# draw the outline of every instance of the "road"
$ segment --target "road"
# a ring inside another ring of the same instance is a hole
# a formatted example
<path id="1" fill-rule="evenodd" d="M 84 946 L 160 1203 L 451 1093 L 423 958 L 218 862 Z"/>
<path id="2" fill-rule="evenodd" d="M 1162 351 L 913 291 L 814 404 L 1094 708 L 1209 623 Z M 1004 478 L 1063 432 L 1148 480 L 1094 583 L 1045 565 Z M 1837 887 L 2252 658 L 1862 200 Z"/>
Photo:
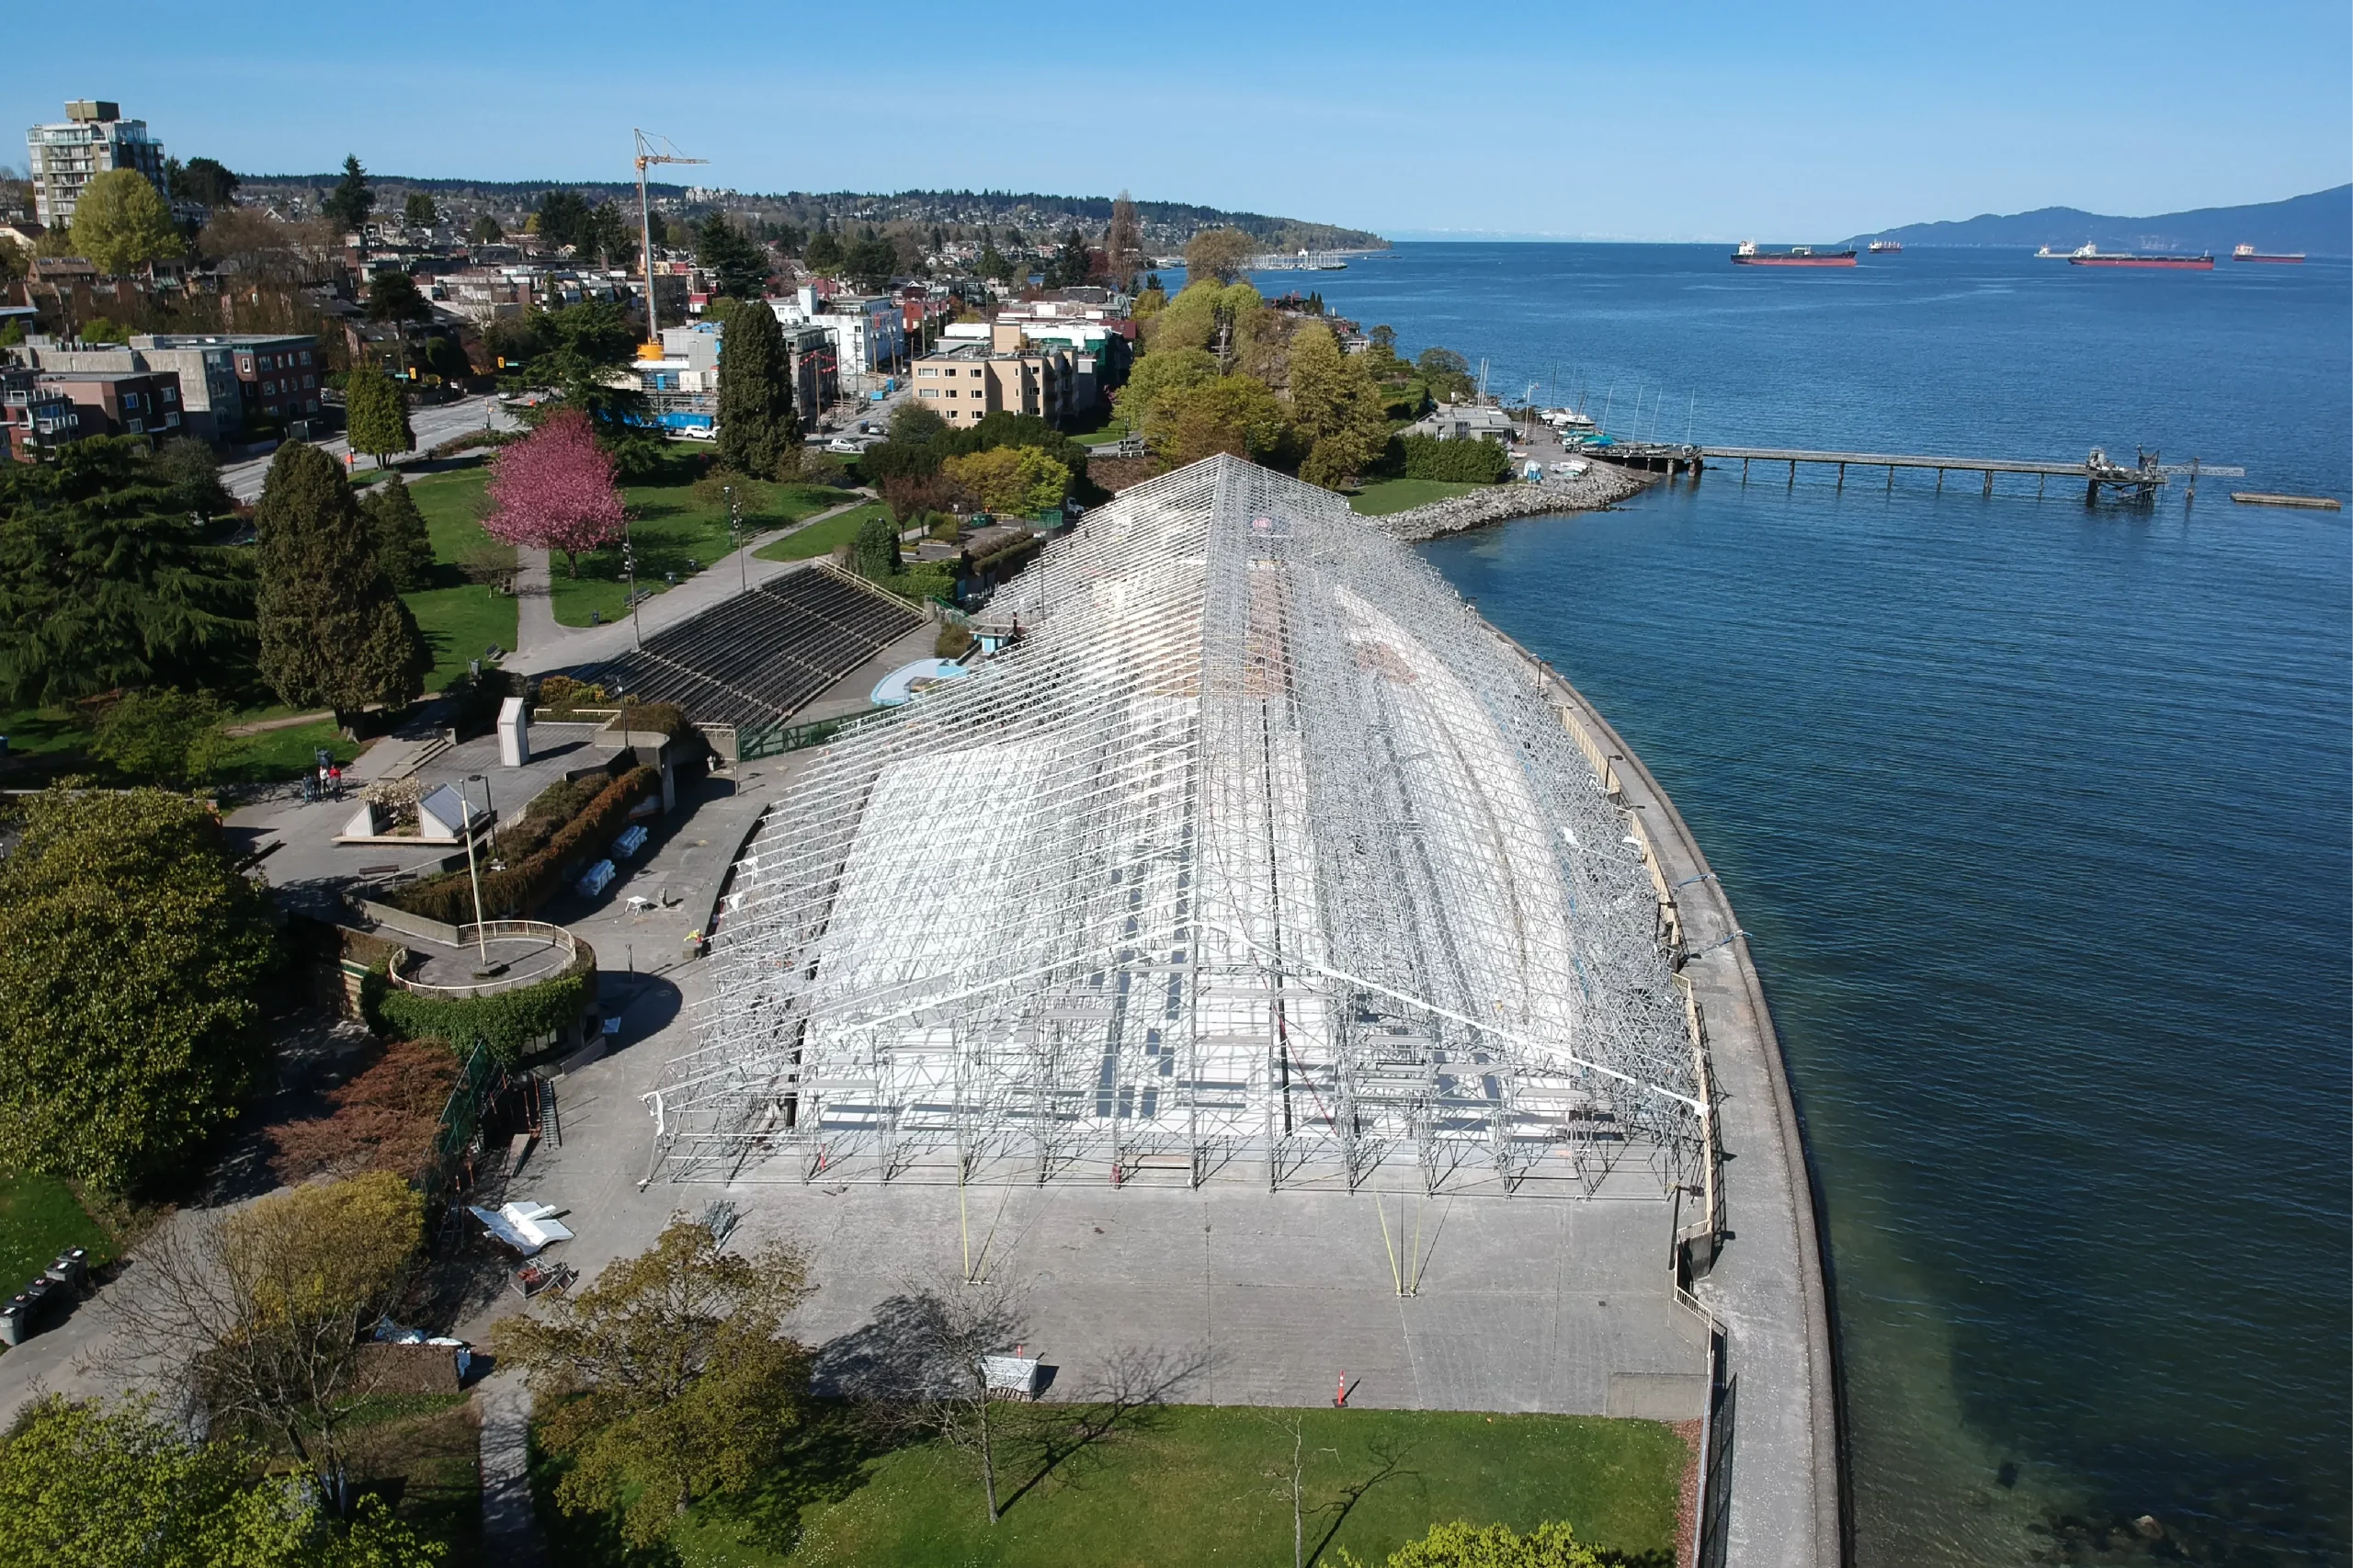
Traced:
<path id="1" fill-rule="evenodd" d="M 469 397 L 453 403 L 416 408 L 411 411 L 411 425 L 420 451 L 460 435 L 487 428 L 504 430 L 518 427 L 518 422 L 491 397 Z M 252 502 L 259 497 L 271 459 L 268 455 L 222 468 L 222 482 L 238 502 Z M 349 451 L 347 439 L 340 434 L 317 444 L 340 463 Z"/>

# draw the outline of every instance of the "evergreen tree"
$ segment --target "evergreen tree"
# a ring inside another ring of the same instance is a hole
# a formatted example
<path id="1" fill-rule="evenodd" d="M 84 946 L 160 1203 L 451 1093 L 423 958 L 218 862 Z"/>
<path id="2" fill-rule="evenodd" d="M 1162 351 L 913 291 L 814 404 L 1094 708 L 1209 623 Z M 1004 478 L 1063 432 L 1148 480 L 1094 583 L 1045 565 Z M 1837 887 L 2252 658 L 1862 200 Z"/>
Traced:
<path id="1" fill-rule="evenodd" d="M 824 273 L 832 271 L 842 265 L 845 250 L 838 237 L 829 231 L 822 230 L 809 241 L 802 258 L 811 272 Z"/>
<path id="2" fill-rule="evenodd" d="M 432 661 L 413 616 L 398 596 L 380 562 L 367 520 L 334 460 L 308 443 L 287 443 L 273 460 L 256 515 L 258 587 L 256 613 L 261 675 L 283 701 L 300 707 L 330 706 L 340 722 L 372 702 L 398 708 L 417 698 Z"/>
<path id="3" fill-rule="evenodd" d="M 361 366 L 351 370 L 346 388 L 347 421 L 350 449 L 374 457 L 381 465 L 388 455 L 415 449 L 415 440 L 408 417 L 405 394 L 401 386 L 374 366 Z"/>
<path id="4" fill-rule="evenodd" d="M 367 179 L 364 168 L 356 155 L 347 155 L 339 182 L 321 207 L 322 215 L 347 232 L 357 232 L 363 226 L 374 209 L 375 196 Z"/>
<path id="5" fill-rule="evenodd" d="M 396 472 L 372 489 L 361 501 L 380 562 L 395 590 L 404 594 L 431 587 L 434 556 L 429 529 L 401 476 Z"/>
<path id="6" fill-rule="evenodd" d="M 714 292 L 733 299 L 756 300 L 765 292 L 769 263 L 764 246 L 733 226 L 722 212 L 710 217 L 700 226 L 696 238 L 697 262 L 712 276 Z"/>
<path id="7" fill-rule="evenodd" d="M 254 644 L 254 586 L 248 552 L 208 542 L 190 517 L 220 498 L 216 478 L 189 474 L 176 443 L 162 457 L 143 460 L 137 439 L 97 437 L 69 443 L 51 460 L 35 464 L 0 463 L 0 703 L 36 705 L 69 700 L 127 686 L 233 687 L 251 666 Z"/>
<path id="8" fill-rule="evenodd" d="M 789 359 L 775 313 L 760 301 L 751 301 L 735 310 L 728 323 L 721 362 L 717 418 L 719 456 L 722 465 L 758 478 L 782 477 L 781 465 L 797 455 L 798 431 L 794 416 Z"/>

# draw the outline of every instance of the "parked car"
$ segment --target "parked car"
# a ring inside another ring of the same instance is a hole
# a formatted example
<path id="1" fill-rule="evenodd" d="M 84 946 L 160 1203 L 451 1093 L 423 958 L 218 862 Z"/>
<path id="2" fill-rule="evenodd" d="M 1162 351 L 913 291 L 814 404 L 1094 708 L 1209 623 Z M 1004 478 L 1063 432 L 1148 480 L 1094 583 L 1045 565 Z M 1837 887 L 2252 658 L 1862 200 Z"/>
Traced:
<path id="1" fill-rule="evenodd" d="M 716 427 L 706 426 L 684 426 L 672 428 L 669 434 L 683 439 L 710 442 L 716 440 Z"/>

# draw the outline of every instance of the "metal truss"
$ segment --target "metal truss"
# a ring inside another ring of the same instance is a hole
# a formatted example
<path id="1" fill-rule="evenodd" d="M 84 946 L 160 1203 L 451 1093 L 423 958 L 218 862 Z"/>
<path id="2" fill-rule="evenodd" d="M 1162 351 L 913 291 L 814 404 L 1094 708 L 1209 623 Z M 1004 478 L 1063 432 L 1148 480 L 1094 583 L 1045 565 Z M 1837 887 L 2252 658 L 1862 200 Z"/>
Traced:
<path id="1" fill-rule="evenodd" d="M 1700 1062 L 1659 931 L 1657 897 L 1640 844 L 1529 666 L 1407 547 L 1374 532 L 1330 494 L 1222 456 L 1122 493 L 998 593 L 1024 635 L 972 676 L 854 728 L 813 755 L 739 863 L 691 1052 L 671 1061 L 648 1101 L 656 1127 L 650 1180 L 1128 1181 L 1589 1194 L 1620 1169 L 1657 1190 L 1691 1178 L 1704 1143 Z"/>

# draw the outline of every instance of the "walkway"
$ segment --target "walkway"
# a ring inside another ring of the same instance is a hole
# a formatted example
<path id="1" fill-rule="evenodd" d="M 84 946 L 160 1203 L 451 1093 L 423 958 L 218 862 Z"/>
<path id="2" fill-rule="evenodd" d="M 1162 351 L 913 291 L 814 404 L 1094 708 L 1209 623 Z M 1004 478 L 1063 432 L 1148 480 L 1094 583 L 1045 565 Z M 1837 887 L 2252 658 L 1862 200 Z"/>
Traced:
<path id="1" fill-rule="evenodd" d="M 479 1414 L 480 1468 L 484 1556 L 489 1562 L 536 1568 L 545 1561 L 528 1472 L 528 1437 L 532 1395 L 518 1373 L 498 1372 L 484 1381 L 475 1392 Z"/>
<path id="2" fill-rule="evenodd" d="M 746 589 L 807 566 L 808 562 L 762 560 L 756 551 L 870 502 L 874 497 L 860 492 L 847 501 L 760 538 L 716 561 L 677 585 L 643 600 L 633 617 L 595 627 L 568 627 L 555 621 L 551 597 L 552 568 L 547 551 L 518 551 L 518 648 L 503 667 L 529 675 L 608 661 L 636 646 L 641 640 L 707 610 Z"/>

